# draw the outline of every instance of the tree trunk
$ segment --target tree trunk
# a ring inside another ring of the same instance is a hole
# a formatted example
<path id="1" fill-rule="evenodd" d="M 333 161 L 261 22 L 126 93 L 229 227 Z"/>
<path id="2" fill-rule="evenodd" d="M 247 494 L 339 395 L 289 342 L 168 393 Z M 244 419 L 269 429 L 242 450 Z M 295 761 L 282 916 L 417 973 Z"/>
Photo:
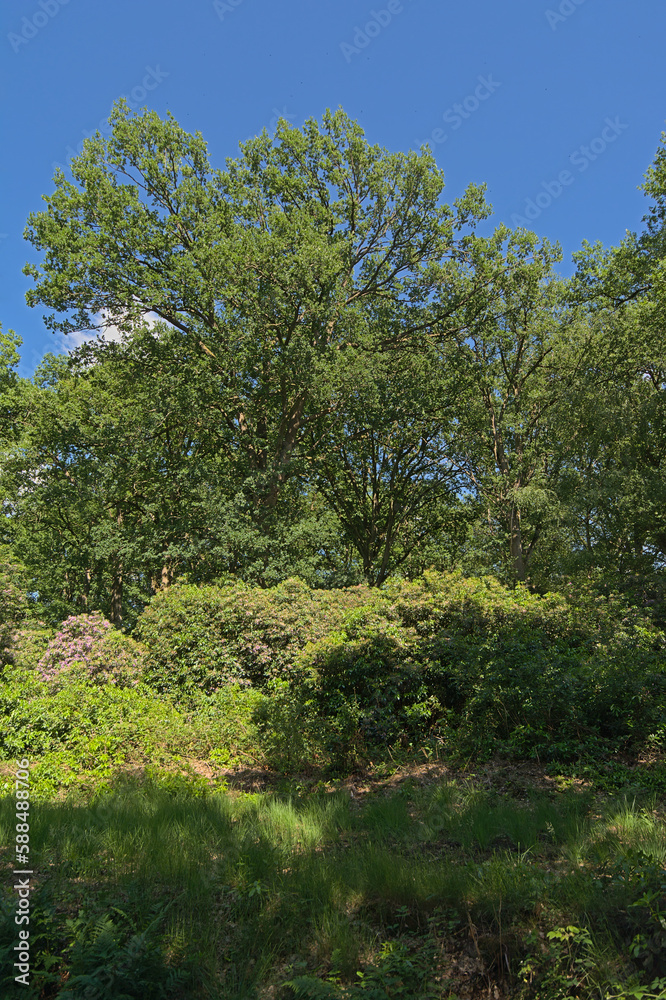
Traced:
<path id="1" fill-rule="evenodd" d="M 114 562 L 112 573 L 111 598 L 111 620 L 114 625 L 120 626 L 122 622 L 123 575 L 122 561 L 118 560 Z"/>
<path id="2" fill-rule="evenodd" d="M 92 572 L 89 567 L 84 570 L 84 588 L 82 598 L 82 602 L 85 609 L 88 610 Z"/>
<path id="3" fill-rule="evenodd" d="M 510 518 L 510 548 L 514 571 L 517 581 L 524 582 L 526 578 L 526 570 L 523 550 L 522 535 L 520 521 L 520 511 L 516 508 L 512 506 Z"/>

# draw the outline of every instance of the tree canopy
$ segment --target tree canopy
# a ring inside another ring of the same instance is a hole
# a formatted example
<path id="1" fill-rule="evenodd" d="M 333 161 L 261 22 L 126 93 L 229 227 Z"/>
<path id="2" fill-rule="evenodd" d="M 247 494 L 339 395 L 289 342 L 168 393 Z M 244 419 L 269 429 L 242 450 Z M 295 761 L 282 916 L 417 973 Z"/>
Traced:
<path id="1" fill-rule="evenodd" d="M 482 186 L 472 184 L 451 206 L 443 201 L 444 178 L 428 149 L 395 154 L 368 143 L 360 126 L 339 109 L 297 128 L 280 119 L 275 131 L 244 143 L 223 170 L 210 165 L 204 139 L 147 110 L 134 114 L 121 100 L 111 114 L 111 134 L 87 139 L 68 177 L 58 170 L 44 210 L 31 214 L 25 233 L 43 260 L 24 269 L 34 280 L 27 302 L 47 308 L 47 328 L 59 332 L 119 330 L 121 342 L 90 341 L 67 358 L 47 357 L 31 381 L 15 377 L 16 336 L 2 336 L 3 478 L 6 499 L 6 537 L 32 574 L 32 590 L 55 609 L 100 607 L 117 622 L 133 616 L 152 592 L 179 579 L 205 583 L 239 577 L 269 587 L 295 573 L 320 588 L 362 581 L 379 586 L 391 575 L 459 565 L 544 589 L 565 575 L 584 571 L 659 573 L 666 542 L 664 470 L 664 243 L 666 200 L 666 147 L 662 144 L 644 185 L 652 203 L 642 235 L 630 235 L 617 249 L 584 245 L 573 280 L 558 277 L 561 251 L 530 232 L 501 225 L 483 237 L 476 227 L 491 214 Z"/>

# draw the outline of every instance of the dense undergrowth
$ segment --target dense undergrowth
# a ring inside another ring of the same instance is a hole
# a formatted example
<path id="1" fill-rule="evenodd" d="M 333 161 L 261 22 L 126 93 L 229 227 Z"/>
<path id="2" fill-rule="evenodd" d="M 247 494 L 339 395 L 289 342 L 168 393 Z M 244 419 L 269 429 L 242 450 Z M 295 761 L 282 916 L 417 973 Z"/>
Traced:
<path id="1" fill-rule="evenodd" d="M 618 596 L 573 587 L 542 597 L 489 580 L 430 573 L 417 581 L 319 592 L 294 579 L 273 588 L 175 586 L 157 594 L 128 636 L 93 615 L 68 619 L 54 632 L 27 617 L 7 642 L 0 688 L 0 754 L 5 778 L 0 845 L 12 841 L 11 769 L 16 758 L 31 764 L 30 850 L 36 869 L 31 937 L 39 956 L 26 997 L 376 997 L 513 996 L 531 998 L 666 996 L 666 828 L 663 809 L 666 796 L 666 638 L 649 615 Z M 13 897 L 9 876 L 3 885 L 0 966 L 4 996 L 12 995 Z M 261 792 L 237 793 L 238 775 L 250 772 L 265 785 Z M 413 777 L 393 785 L 389 776 L 399 772 Z"/>

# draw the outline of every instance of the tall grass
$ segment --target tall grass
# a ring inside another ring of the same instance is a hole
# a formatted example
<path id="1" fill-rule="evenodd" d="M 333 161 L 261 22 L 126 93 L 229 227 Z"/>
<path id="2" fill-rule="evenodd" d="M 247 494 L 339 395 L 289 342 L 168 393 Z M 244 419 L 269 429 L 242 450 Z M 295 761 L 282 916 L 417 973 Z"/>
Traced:
<path id="1" fill-rule="evenodd" d="M 589 927 L 602 951 L 611 947 L 619 970 L 641 921 L 626 918 L 647 887 L 645 872 L 652 866 L 653 882 L 665 859 L 666 825 L 653 808 L 626 801 L 594 802 L 589 796 L 572 792 L 518 801 L 450 782 L 370 796 L 361 804 L 342 791 L 306 795 L 209 793 L 191 795 L 184 786 L 170 787 L 156 780 L 124 784 L 93 799 L 38 803 L 31 820 L 31 853 L 36 871 L 33 903 L 40 956 L 29 993 L 23 987 L 20 995 L 85 996 L 70 968 L 74 958 L 92 981 L 101 976 L 100 940 L 107 943 L 106 966 L 127 964 L 130 944 L 152 956 L 154 975 L 173 986 L 163 996 L 248 997 L 271 982 L 277 988 L 295 969 L 326 977 L 333 969 L 342 983 L 362 965 L 376 960 L 384 943 L 407 932 L 433 944 L 432 922 L 447 914 L 448 945 L 438 936 L 439 961 L 445 961 L 446 948 L 468 946 L 471 925 L 479 928 L 479 952 L 488 974 L 497 956 L 517 989 L 530 933 L 572 924 Z M 10 888 L 6 888 L 0 939 L 2 996 L 12 997 L 11 970 L 6 964 L 15 940 Z M 12 800 L 0 803 L 0 843 L 9 844 L 13 833 Z M 148 986 L 137 983 L 135 996 L 151 996 Z M 286 987 L 274 996 L 293 996 Z"/>

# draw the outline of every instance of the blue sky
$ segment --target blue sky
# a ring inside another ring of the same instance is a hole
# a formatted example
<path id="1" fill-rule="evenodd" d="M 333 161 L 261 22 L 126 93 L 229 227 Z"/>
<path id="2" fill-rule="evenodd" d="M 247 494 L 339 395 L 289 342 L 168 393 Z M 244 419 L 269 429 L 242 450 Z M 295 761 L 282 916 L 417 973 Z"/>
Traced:
<path id="1" fill-rule="evenodd" d="M 560 271 L 571 274 L 571 254 L 587 239 L 613 245 L 629 230 L 639 230 L 648 202 L 637 188 L 655 153 L 666 118 L 666 3 L 620 0 L 467 0 L 466 4 L 437 0 L 167 0 L 4 0 L 0 14 L 2 122 L 5 153 L 0 167 L 3 197 L 0 218 L 0 323 L 23 336 L 21 375 L 30 375 L 45 352 L 64 350 L 63 343 L 44 329 L 40 308 L 28 309 L 24 296 L 31 281 L 21 273 L 26 261 L 40 258 L 22 236 L 28 213 L 42 208 L 41 195 L 51 193 L 54 165 L 66 165 L 87 134 L 104 125 L 114 100 L 125 94 L 134 105 L 172 113 L 184 128 L 204 134 L 214 166 L 237 154 L 239 141 L 273 126 L 278 114 L 298 125 L 340 105 L 362 125 L 369 140 L 392 150 L 415 148 L 428 141 L 446 177 L 445 201 L 458 197 L 470 181 L 486 181 L 496 223 L 527 224 L 540 235 L 561 242 L 565 257 Z"/>

